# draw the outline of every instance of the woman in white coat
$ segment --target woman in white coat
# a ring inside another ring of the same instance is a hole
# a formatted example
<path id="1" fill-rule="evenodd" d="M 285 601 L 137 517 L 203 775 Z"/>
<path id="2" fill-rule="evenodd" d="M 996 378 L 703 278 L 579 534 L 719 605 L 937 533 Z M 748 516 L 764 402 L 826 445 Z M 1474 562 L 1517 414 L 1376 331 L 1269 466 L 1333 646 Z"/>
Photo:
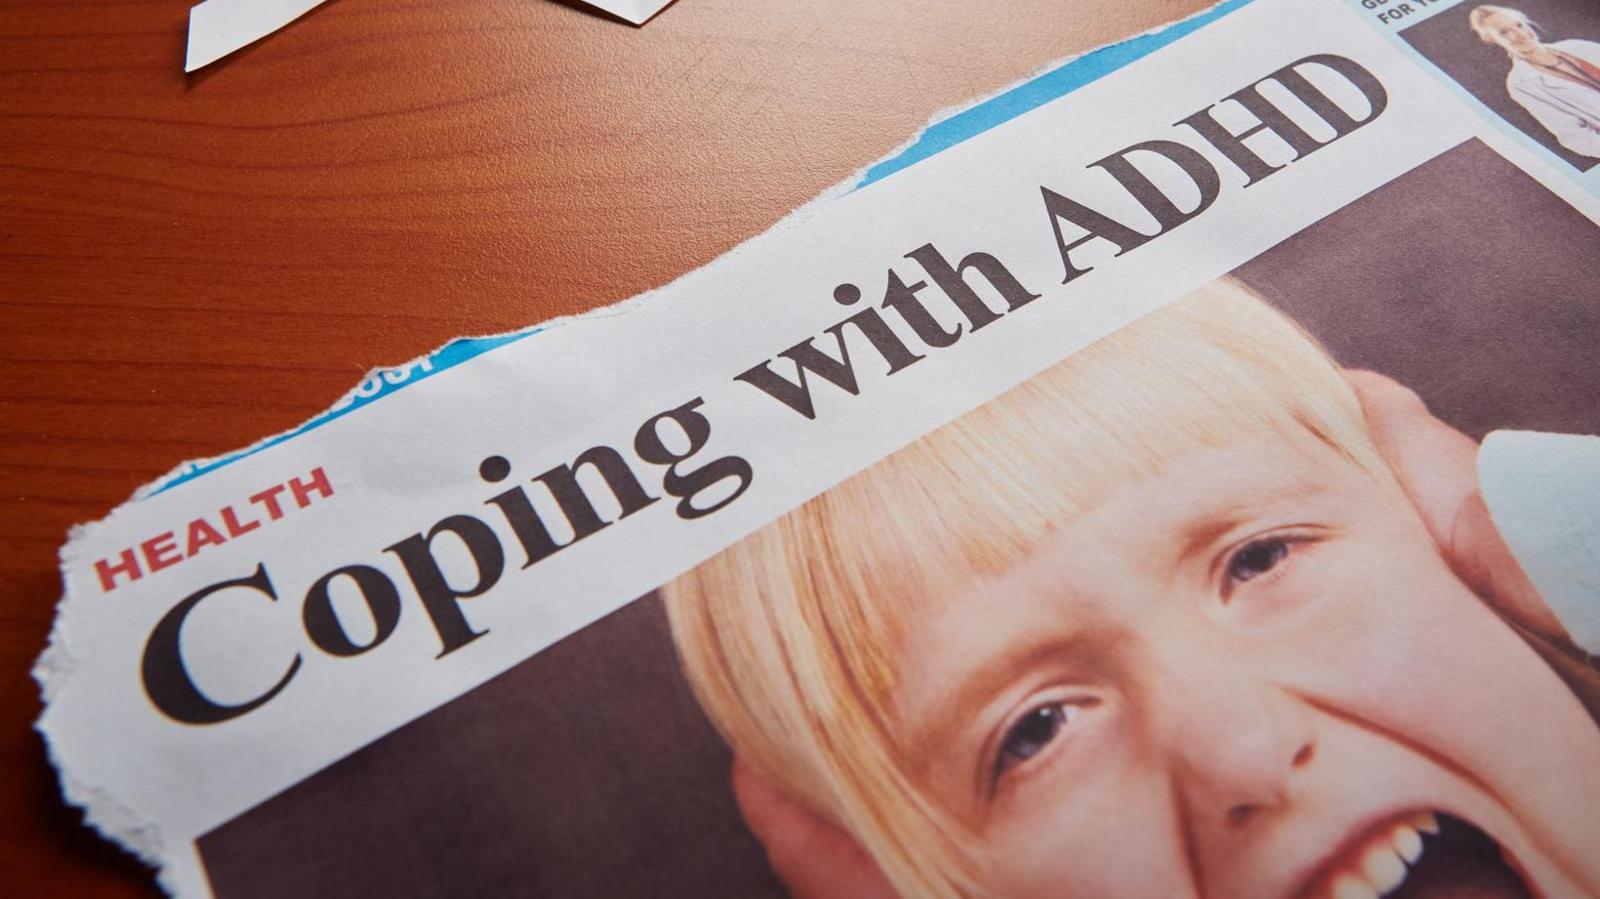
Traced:
<path id="1" fill-rule="evenodd" d="M 1506 82 L 1510 96 L 1534 116 L 1566 149 L 1580 155 L 1600 159 L 1600 42 L 1572 39 L 1548 42 L 1541 41 L 1526 13 L 1502 6 L 1481 5 L 1471 11 L 1469 23 L 1482 40 L 1505 49 L 1513 65 Z"/>

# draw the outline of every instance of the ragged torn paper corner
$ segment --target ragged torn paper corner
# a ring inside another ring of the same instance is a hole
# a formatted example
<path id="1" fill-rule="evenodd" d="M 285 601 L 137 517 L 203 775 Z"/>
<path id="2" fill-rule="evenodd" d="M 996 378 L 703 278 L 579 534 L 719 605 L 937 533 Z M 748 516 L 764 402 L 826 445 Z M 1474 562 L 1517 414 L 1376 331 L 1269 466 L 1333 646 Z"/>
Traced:
<path id="1" fill-rule="evenodd" d="M 185 66 L 185 72 L 193 72 L 281 29 L 327 0 L 205 0 L 190 10 Z M 583 0 L 588 4 L 617 16 L 635 25 L 642 25 L 673 0 Z"/>

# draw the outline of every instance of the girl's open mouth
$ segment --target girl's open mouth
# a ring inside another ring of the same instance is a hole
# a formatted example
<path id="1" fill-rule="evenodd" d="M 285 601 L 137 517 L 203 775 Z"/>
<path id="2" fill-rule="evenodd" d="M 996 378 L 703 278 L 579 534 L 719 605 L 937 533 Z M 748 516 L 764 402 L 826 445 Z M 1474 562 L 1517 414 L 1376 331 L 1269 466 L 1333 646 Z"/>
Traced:
<path id="1" fill-rule="evenodd" d="M 1489 899 L 1540 899 L 1510 857 L 1492 837 L 1465 820 L 1440 812 L 1423 812 L 1392 819 L 1368 832 L 1347 851 L 1340 854 L 1303 895 L 1303 899 Z"/>

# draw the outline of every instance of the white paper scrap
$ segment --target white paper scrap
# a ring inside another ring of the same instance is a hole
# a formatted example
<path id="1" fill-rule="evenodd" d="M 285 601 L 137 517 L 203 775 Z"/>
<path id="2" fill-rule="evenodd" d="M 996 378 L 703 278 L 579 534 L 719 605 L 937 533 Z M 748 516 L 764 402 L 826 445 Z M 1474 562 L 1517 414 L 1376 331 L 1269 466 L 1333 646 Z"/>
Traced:
<path id="1" fill-rule="evenodd" d="M 242 48 L 278 30 L 321 4 L 326 0 L 205 0 L 190 10 L 185 72 L 192 72 Z"/>
<path id="2" fill-rule="evenodd" d="M 278 30 L 327 0 L 205 0 L 190 10 L 185 66 L 185 72 L 192 72 L 236 51 Z M 613 14 L 635 25 L 642 25 L 673 0 L 588 0 L 590 5 Z"/>
<path id="3" fill-rule="evenodd" d="M 590 5 L 607 11 L 635 25 L 642 25 L 673 0 L 584 0 Z"/>

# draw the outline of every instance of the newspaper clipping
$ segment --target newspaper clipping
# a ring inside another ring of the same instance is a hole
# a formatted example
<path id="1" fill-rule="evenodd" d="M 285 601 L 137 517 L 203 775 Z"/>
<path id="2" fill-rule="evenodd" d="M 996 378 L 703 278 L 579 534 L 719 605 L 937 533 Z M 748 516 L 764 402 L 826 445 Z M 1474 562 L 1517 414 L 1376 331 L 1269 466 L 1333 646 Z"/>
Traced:
<path id="1" fill-rule="evenodd" d="M 1071 62 L 977 105 L 705 268 L 608 313 L 456 345 L 370 379 L 319 420 L 229 457 L 184 465 L 99 522 L 77 529 L 61 553 L 66 597 L 37 673 L 49 703 L 41 723 L 66 794 L 98 829 L 148 860 L 177 896 L 920 897 L 1600 897 L 1600 437 L 1600 84 L 1600 7 L 1589 1 L 1231 0 L 1197 17 Z"/>

